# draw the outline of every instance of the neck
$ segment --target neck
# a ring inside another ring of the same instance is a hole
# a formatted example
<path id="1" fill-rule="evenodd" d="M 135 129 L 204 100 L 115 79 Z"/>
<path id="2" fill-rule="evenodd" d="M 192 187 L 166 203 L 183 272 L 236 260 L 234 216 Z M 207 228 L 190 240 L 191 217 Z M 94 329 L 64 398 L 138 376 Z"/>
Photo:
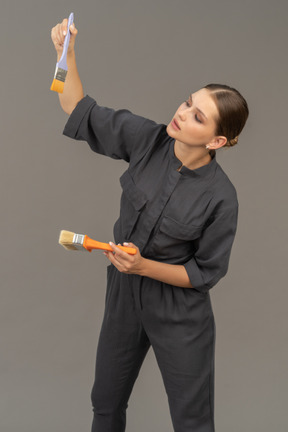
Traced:
<path id="1" fill-rule="evenodd" d="M 205 165 L 211 162 L 211 156 L 208 150 L 202 147 L 192 147 L 185 144 L 176 140 L 175 139 L 174 150 L 175 155 L 182 163 L 184 165 L 189 169 L 193 170 Z"/>

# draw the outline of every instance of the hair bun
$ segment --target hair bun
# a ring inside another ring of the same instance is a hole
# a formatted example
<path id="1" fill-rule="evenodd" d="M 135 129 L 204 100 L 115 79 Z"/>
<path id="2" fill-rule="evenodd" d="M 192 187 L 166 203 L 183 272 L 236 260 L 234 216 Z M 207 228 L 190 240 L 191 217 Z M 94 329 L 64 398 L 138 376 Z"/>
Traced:
<path id="1" fill-rule="evenodd" d="M 230 140 L 229 141 L 230 146 L 233 146 L 237 144 L 238 142 L 238 136 L 236 136 L 236 137 Z"/>

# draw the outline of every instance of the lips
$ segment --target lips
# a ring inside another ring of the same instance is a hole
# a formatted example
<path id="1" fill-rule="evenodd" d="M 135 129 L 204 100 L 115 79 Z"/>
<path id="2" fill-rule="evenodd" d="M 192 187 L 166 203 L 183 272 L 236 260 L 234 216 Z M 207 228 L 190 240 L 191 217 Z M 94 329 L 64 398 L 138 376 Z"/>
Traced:
<path id="1" fill-rule="evenodd" d="M 179 125 L 176 119 L 174 118 L 171 123 L 174 128 L 174 129 L 179 130 L 181 130 Z"/>

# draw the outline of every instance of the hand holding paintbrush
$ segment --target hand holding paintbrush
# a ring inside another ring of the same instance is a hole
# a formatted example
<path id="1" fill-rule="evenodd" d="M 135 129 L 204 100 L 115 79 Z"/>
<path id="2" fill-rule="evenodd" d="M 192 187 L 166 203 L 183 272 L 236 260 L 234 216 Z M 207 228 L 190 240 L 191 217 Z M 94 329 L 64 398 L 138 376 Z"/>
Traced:
<path id="1" fill-rule="evenodd" d="M 51 29 L 51 38 L 57 53 L 57 62 L 55 74 L 51 89 L 58 92 L 61 106 L 67 114 L 71 114 L 71 113 L 77 104 L 84 96 L 82 84 L 77 69 L 75 55 L 75 42 L 78 31 L 73 22 L 73 14 L 70 14 L 69 19 L 63 19 L 63 21 Z"/>
<path id="2" fill-rule="evenodd" d="M 68 30 L 68 19 L 63 19 L 62 23 L 58 23 L 55 27 L 52 28 L 51 33 L 51 38 L 57 53 L 57 61 L 59 62 L 62 56 L 63 52 L 64 44 L 66 37 L 69 38 L 66 54 L 68 57 L 74 52 L 75 42 L 78 31 L 75 26 L 74 22 L 72 21 L 73 15 L 70 19 L 71 23 Z"/>
<path id="3" fill-rule="evenodd" d="M 101 250 L 113 252 L 113 249 L 110 244 L 97 241 L 92 239 L 86 235 L 80 234 L 76 234 L 76 233 L 64 230 L 61 230 L 59 238 L 59 242 L 65 249 L 70 250 L 87 250 L 90 252 L 95 249 L 101 249 Z M 136 255 L 137 251 L 135 248 L 124 246 L 118 245 L 117 247 L 127 253 L 132 255 Z"/>

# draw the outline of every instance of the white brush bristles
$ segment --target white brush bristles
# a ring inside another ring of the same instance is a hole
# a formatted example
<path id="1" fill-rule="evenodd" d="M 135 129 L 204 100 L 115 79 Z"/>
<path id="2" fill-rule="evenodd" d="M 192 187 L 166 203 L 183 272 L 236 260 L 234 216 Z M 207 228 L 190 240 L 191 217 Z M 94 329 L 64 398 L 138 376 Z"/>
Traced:
<path id="1" fill-rule="evenodd" d="M 59 244 L 61 244 L 65 249 L 70 250 L 77 250 L 80 249 L 73 244 L 74 232 L 67 231 L 65 230 L 61 230 L 59 238 Z"/>

